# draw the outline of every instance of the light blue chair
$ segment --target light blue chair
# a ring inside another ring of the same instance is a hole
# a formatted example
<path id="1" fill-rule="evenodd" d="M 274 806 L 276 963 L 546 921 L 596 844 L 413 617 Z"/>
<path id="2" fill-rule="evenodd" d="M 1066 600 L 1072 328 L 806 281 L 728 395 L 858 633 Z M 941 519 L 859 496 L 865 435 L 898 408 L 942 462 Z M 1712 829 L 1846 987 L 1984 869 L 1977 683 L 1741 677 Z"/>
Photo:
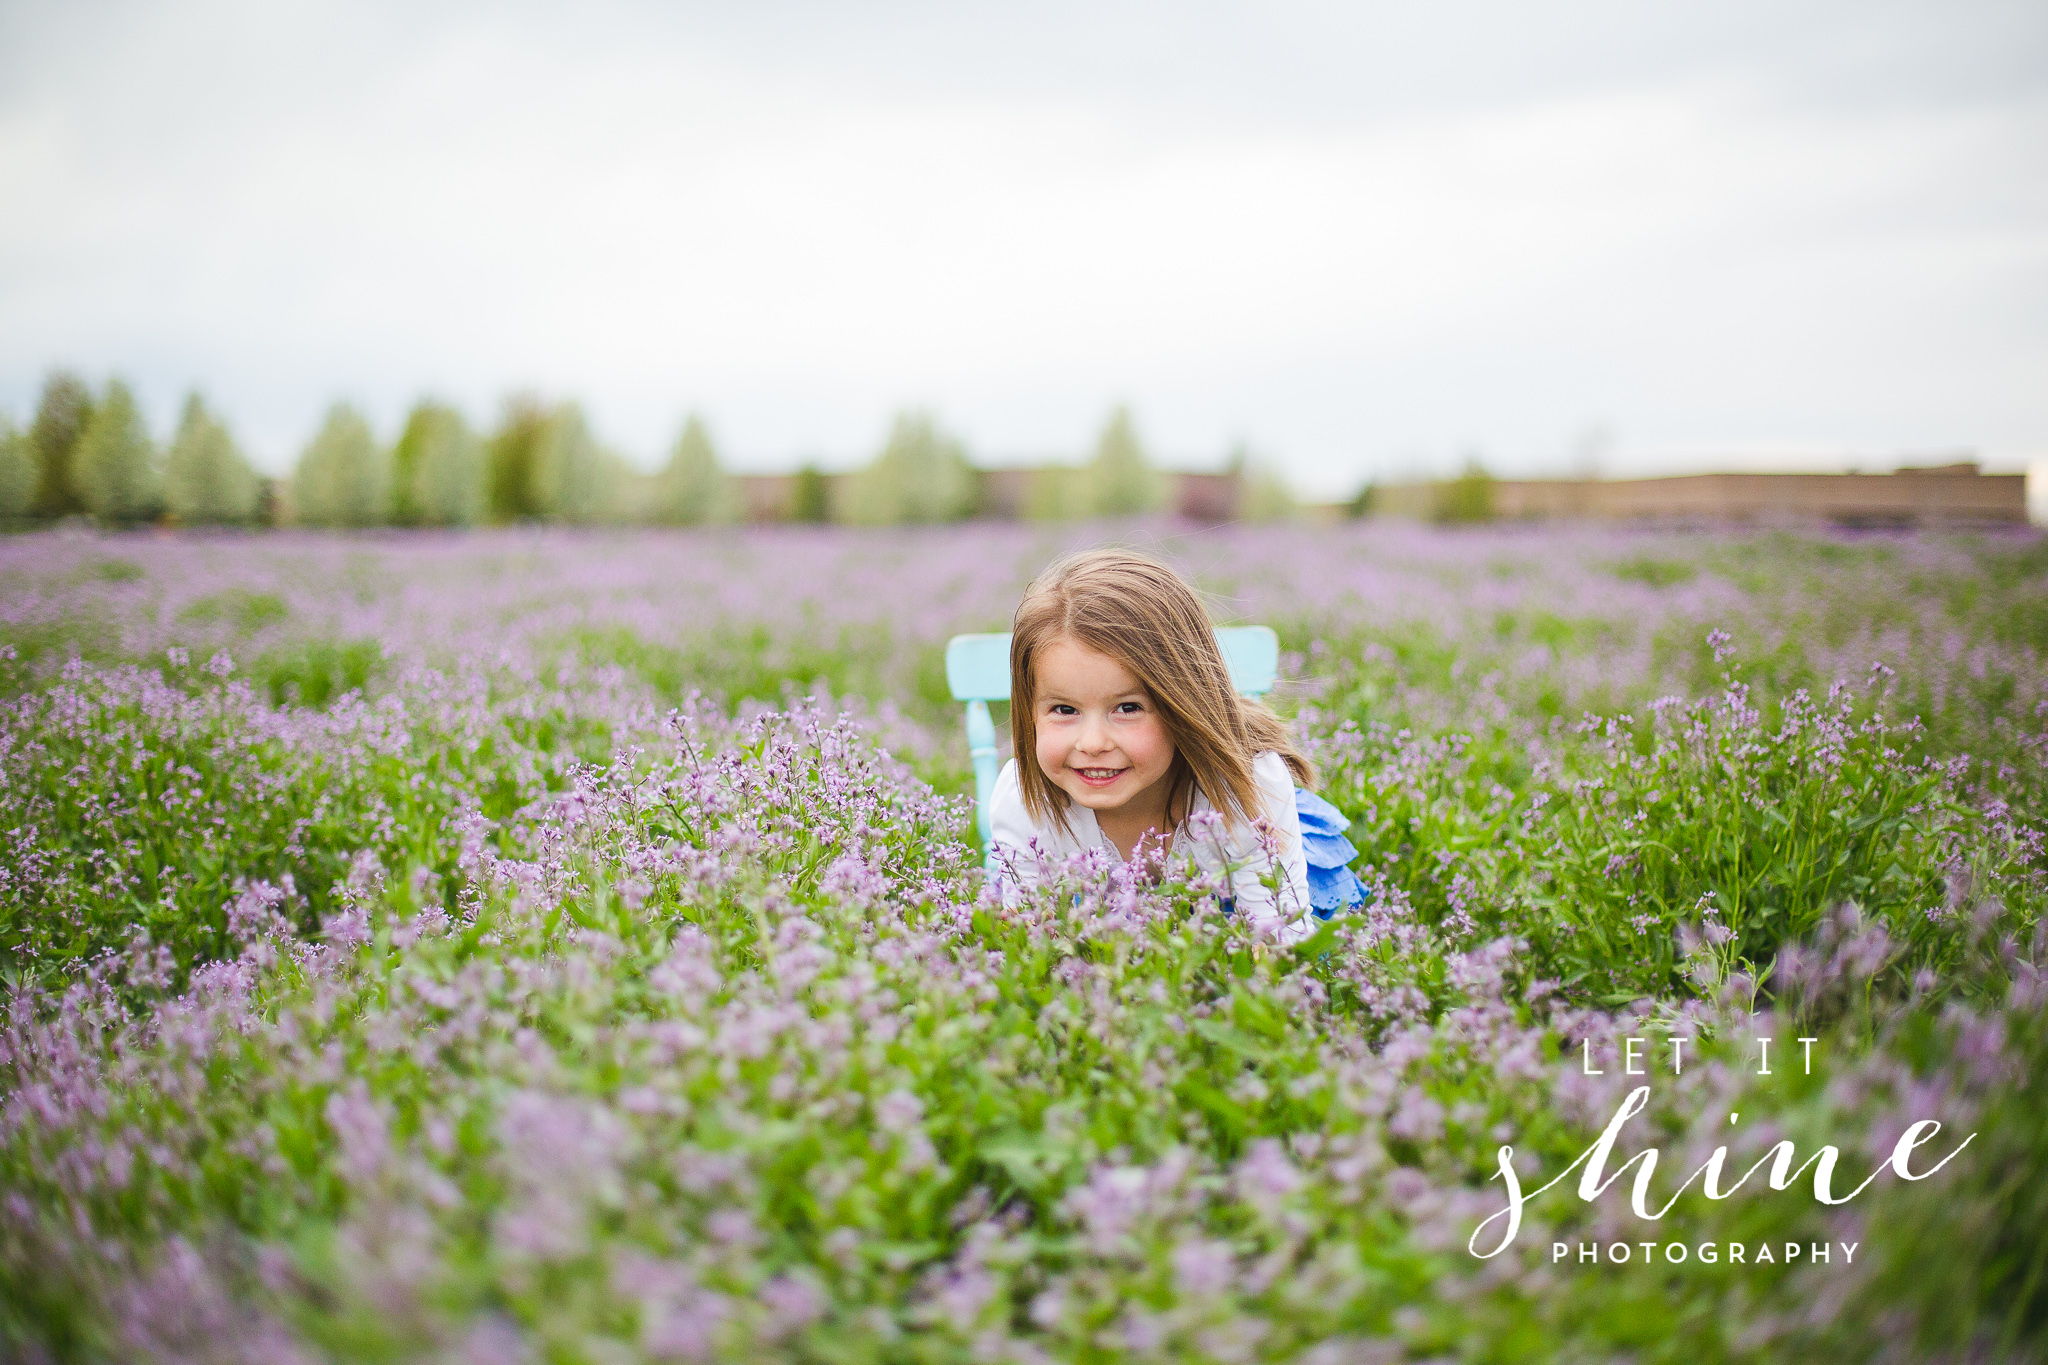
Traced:
<path id="1" fill-rule="evenodd" d="M 949 642 L 946 654 L 947 679 L 954 700 L 966 702 L 966 730 L 977 785 L 977 826 L 986 852 L 993 856 L 989 804 L 999 769 L 994 728 L 987 702 L 1010 699 L 1010 633 L 956 635 Z M 1276 679 L 1279 653 L 1277 636 L 1269 627 L 1221 627 L 1215 634 L 1234 687 L 1243 695 L 1257 697 L 1272 689 Z"/>

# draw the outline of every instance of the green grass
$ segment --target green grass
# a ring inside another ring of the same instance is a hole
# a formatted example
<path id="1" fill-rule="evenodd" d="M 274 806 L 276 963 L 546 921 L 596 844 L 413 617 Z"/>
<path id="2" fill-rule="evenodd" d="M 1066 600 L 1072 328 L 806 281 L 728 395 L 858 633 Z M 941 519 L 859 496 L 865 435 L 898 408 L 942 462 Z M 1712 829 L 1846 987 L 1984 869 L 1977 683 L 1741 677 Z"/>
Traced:
<path id="1" fill-rule="evenodd" d="M 86 1361 L 162 1357 L 260 1353 L 237 1333 L 267 1324 L 321 1359 L 457 1360 L 512 1332 L 526 1358 L 572 1362 L 684 1357 L 850 1362 L 1374 1359 L 1722 1361 L 2039 1358 L 2048 1347 L 2048 1239 L 2041 1235 L 2048 952 L 2041 541 L 1660 537 L 1589 557 L 1553 598 L 1460 598 L 1472 584 L 1514 585 L 1543 544 L 1446 564 L 1439 609 L 1405 614 L 1342 599 L 1262 610 L 1300 666 L 1280 705 L 1299 719 L 1378 899 L 1292 950 L 1261 947 L 1177 881 L 1129 897 L 1094 876 L 1008 903 L 980 894 L 964 794 L 973 786 L 937 642 L 806 614 L 722 622 L 663 639 L 605 616 L 457 667 L 296 616 L 279 593 L 228 587 L 177 608 L 195 648 L 135 655 L 104 613 L 9 626 L 0 959 L 10 1010 L 0 1052 L 0 1356 Z M 1481 1263 L 1464 1241 L 1501 1199 L 1501 1146 L 1546 1178 L 1583 1153 L 1630 1084 L 1611 1048 L 1624 1036 L 1691 1039 L 1684 1081 L 1660 1073 L 1616 1160 L 1656 1145 L 1666 1192 L 1720 1142 L 1745 1166 L 1775 1138 L 1840 1149 L 1839 1189 L 1870 1175 L 1907 1122 L 1938 1114 L 1965 1154 L 1924 1183 L 1887 1178 L 1837 1210 L 1795 1188 L 1680 1200 L 1653 1230 L 1626 1213 L 1628 1179 L 1590 1205 L 1562 1186 L 1533 1205 L 1515 1252 Z M 1859 1268 L 1550 1265 L 1551 1241 L 1861 1241 Z M 105 604 L 166 587 L 96 556 L 51 588 Z M 335 591 L 374 607 L 393 570 L 370 554 L 348 563 Z M 856 718 L 745 719 L 818 686 Z M 1651 609 L 1701 594 L 1726 621 Z M 1756 1074 L 1756 1038 L 1777 1039 L 1773 1075 Z"/>

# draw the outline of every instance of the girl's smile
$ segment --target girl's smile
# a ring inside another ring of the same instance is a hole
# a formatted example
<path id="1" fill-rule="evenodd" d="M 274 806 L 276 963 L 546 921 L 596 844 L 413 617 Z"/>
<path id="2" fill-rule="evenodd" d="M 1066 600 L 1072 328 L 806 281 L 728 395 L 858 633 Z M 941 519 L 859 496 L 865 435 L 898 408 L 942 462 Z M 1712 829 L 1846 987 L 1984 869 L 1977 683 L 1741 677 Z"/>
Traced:
<path id="1" fill-rule="evenodd" d="M 1037 761 L 1048 779 L 1076 804 L 1094 811 L 1099 825 L 1127 859 L 1144 833 L 1169 833 L 1168 806 L 1175 749 L 1156 704 L 1142 683 L 1116 660 L 1067 638 L 1043 647 L 1036 658 L 1035 719 Z"/>

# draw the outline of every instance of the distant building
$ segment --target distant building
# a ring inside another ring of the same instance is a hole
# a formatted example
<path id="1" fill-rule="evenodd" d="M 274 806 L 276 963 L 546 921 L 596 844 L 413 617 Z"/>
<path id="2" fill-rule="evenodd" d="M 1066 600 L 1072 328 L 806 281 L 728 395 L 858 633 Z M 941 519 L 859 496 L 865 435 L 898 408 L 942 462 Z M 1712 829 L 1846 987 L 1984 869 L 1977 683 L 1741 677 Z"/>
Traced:
<path id="1" fill-rule="evenodd" d="M 1040 468 L 1006 467 L 981 471 L 980 517 L 1011 522 L 1027 519 L 1032 511 L 1033 483 L 1041 474 Z"/>
<path id="2" fill-rule="evenodd" d="M 1524 520 L 1565 518 L 1693 523 L 1818 522 L 1850 527 L 1883 527 L 2024 524 L 2027 520 L 2025 475 L 1985 475 L 1973 461 L 1880 474 L 1725 473 L 1626 480 L 1487 480 L 1487 511 L 1493 519 Z M 1444 519 L 1446 483 L 1389 485 L 1373 490 L 1370 514 L 1423 520 Z"/>
<path id="3" fill-rule="evenodd" d="M 747 474 L 737 476 L 747 521 L 759 523 L 776 522 L 792 520 L 794 515 L 797 476 L 789 474 L 767 475 Z"/>
<path id="4" fill-rule="evenodd" d="M 1220 473 L 1182 473 L 1169 476 L 1174 482 L 1171 504 L 1180 516 L 1190 520 L 1215 523 L 1237 520 L 1243 509 L 1243 477 L 1235 472 Z"/>

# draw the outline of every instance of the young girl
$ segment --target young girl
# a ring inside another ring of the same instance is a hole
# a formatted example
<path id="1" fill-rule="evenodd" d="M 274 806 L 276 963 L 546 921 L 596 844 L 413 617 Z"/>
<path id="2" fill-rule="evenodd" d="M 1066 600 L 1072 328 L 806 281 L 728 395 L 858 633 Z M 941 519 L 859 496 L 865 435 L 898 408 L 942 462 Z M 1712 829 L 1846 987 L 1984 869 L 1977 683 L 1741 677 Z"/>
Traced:
<path id="1" fill-rule="evenodd" d="M 1306 936 L 1317 916 L 1363 901 L 1363 890 L 1346 866 L 1354 855 L 1342 813 L 1304 789 L 1314 775 L 1275 714 L 1233 689 L 1209 620 L 1191 588 L 1167 566 L 1137 553 L 1107 550 L 1074 555 L 1053 565 L 1031 585 L 1015 616 L 1011 645 L 1011 725 L 1016 756 L 1002 769 L 990 800 L 991 826 L 999 874 L 1019 885 L 1035 885 L 1043 864 L 1056 864 L 1085 849 L 1101 849 L 1126 862 L 1146 851 L 1189 856 L 1203 872 L 1228 876 L 1227 905 L 1267 935 L 1287 943 Z"/>

